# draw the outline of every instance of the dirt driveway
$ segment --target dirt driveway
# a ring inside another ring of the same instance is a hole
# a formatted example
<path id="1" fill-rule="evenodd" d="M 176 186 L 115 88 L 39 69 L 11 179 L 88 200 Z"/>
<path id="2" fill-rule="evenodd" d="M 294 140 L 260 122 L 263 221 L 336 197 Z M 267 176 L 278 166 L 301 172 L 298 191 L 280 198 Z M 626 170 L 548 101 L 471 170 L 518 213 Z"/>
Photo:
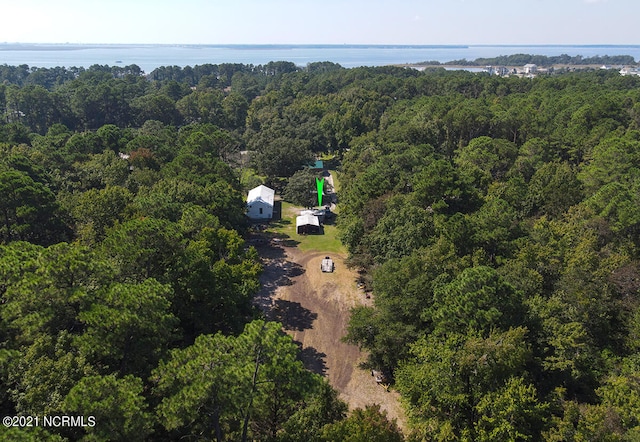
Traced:
<path id="1" fill-rule="evenodd" d="M 264 262 L 265 270 L 261 278 L 262 288 L 256 300 L 269 319 L 280 321 L 286 330 L 301 347 L 303 360 L 308 369 L 327 377 L 331 385 L 339 391 L 342 399 L 349 404 L 350 409 L 361 408 L 369 404 L 379 404 L 389 417 L 396 419 L 402 429 L 406 429 L 404 416 L 397 392 L 389 392 L 376 383 L 370 372 L 357 367 L 364 357 L 357 346 L 347 344 L 340 341 L 346 332 L 351 307 L 368 302 L 356 286 L 356 274 L 344 265 L 343 256 L 330 254 L 335 263 L 335 271 L 331 273 L 321 273 L 320 264 L 326 253 L 318 252 L 303 252 L 294 246 L 288 247 L 283 244 L 265 243 L 256 246 Z"/>

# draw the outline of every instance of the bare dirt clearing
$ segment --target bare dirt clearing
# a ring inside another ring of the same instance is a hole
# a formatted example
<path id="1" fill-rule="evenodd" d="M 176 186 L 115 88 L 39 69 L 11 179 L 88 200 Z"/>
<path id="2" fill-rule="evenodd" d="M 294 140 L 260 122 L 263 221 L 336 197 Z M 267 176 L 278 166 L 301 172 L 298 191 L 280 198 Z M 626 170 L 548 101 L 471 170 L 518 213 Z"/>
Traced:
<path id="1" fill-rule="evenodd" d="M 356 273 L 344 266 L 344 256 L 330 253 L 335 263 L 335 272 L 323 273 L 320 268 L 321 259 L 328 253 L 315 251 L 302 251 L 294 246 L 287 246 L 283 243 L 266 242 L 256 245 L 266 268 L 261 278 L 262 288 L 256 300 L 269 319 L 280 321 L 286 330 L 301 347 L 303 360 L 308 369 L 327 377 L 330 384 L 340 392 L 341 398 L 349 404 L 350 410 L 370 404 L 379 404 L 389 417 L 396 419 L 402 430 L 406 428 L 404 414 L 400 404 L 399 395 L 393 391 L 387 391 L 376 383 L 370 372 L 357 367 L 364 357 L 357 346 L 346 344 L 340 340 L 346 333 L 351 307 L 367 303 L 363 292 L 356 287 Z"/>

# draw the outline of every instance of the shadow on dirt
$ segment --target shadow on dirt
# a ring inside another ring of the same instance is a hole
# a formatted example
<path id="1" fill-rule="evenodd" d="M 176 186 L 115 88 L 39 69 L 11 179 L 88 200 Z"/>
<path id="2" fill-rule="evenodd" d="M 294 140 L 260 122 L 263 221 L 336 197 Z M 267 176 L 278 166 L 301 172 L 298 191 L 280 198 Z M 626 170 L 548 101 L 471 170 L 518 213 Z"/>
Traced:
<path id="1" fill-rule="evenodd" d="M 304 364 L 305 368 L 319 375 L 326 376 L 328 368 L 326 364 L 325 359 L 327 355 L 324 353 L 319 351 L 313 347 L 302 348 L 302 343 L 296 342 L 299 346 L 301 348 L 300 353 L 300 358 Z"/>
<path id="2" fill-rule="evenodd" d="M 292 279 L 305 273 L 305 269 L 300 265 L 288 260 L 283 247 L 266 243 L 264 244 L 256 244 L 256 249 L 258 249 L 263 263 L 263 271 L 260 278 L 261 288 L 259 292 L 256 296 L 256 299 L 268 299 L 274 294 L 279 287 L 293 285 Z"/>
<path id="3" fill-rule="evenodd" d="M 302 331 L 313 328 L 313 322 L 317 319 L 318 315 L 305 308 L 298 302 L 293 302 L 279 299 L 274 302 L 273 307 L 269 315 L 272 320 L 282 323 L 285 330 L 298 331 Z"/>

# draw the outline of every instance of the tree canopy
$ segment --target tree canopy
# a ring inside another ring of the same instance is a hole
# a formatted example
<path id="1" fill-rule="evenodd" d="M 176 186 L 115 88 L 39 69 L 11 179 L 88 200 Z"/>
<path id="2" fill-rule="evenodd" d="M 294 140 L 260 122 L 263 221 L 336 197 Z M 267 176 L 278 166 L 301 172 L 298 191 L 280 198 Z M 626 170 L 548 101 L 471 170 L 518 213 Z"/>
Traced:
<path id="1" fill-rule="evenodd" d="M 227 64 L 158 68 L 145 77 L 137 66 L 46 69 L 0 65 L 0 406 L 7 415 L 91 414 L 101 422 L 94 428 L 0 429 L 2 437 L 15 440 L 166 440 L 201 438 L 212 440 L 496 440 L 636 440 L 640 432 L 638 419 L 640 328 L 640 214 L 638 210 L 640 131 L 640 78 L 608 70 L 563 70 L 529 79 L 441 69 L 413 70 L 395 66 L 345 69 L 330 62 L 301 67 L 286 61 L 261 65 Z M 348 412 L 331 386 L 302 367 L 296 345 L 277 324 L 265 321 L 251 302 L 260 285 L 261 260 L 246 240 L 250 229 L 243 200 L 249 181 L 281 183 L 286 199 L 304 204 L 312 174 L 304 168 L 320 154 L 331 155 L 339 166 L 338 229 L 351 265 L 373 293 L 373 303 L 353 309 L 346 339 L 367 351 L 366 367 L 385 371 L 403 399 L 410 420 L 406 436 L 375 405 Z M 515 56 L 495 62 L 544 64 L 548 60 Z"/>

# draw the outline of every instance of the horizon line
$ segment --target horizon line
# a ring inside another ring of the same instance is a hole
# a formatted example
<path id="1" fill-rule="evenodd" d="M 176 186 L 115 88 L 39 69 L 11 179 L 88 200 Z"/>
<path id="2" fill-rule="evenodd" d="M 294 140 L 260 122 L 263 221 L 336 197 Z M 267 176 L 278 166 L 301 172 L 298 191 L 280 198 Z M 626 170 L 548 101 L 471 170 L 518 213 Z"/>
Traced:
<path id="1" fill-rule="evenodd" d="M 257 47 L 413 47 L 436 48 L 440 47 L 447 48 L 458 47 L 462 48 L 471 47 L 640 47 L 640 43 L 440 43 L 436 44 L 418 43 L 183 43 L 150 43 L 134 42 L 130 43 L 96 42 L 36 42 L 2 41 L 0 45 L 19 45 L 23 46 L 32 45 L 57 46 L 169 46 L 173 47 L 188 46 L 238 47 L 246 46 Z"/>

